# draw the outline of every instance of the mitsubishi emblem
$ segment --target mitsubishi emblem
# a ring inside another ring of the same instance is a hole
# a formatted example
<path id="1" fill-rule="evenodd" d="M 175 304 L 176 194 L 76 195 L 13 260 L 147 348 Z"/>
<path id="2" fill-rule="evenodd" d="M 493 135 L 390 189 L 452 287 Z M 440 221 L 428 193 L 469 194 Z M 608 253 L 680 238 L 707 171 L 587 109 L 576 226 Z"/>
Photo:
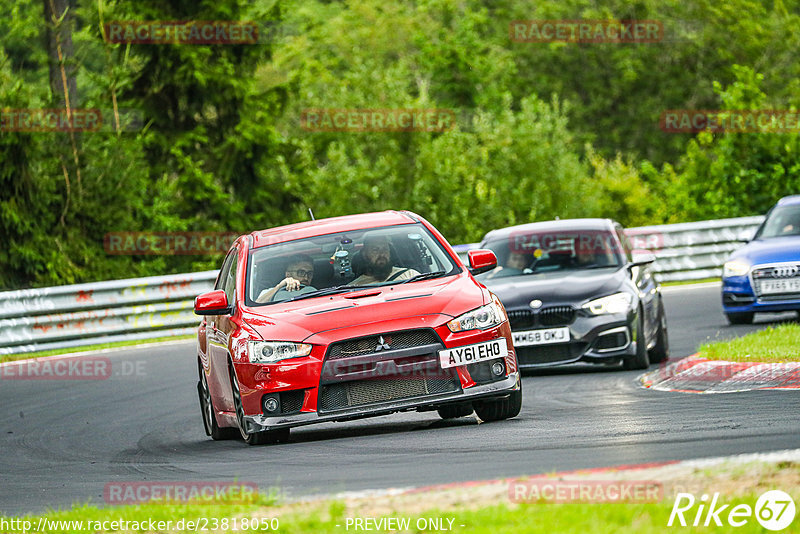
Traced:
<path id="1" fill-rule="evenodd" d="M 385 341 L 383 336 L 379 336 L 378 343 L 376 347 L 375 348 L 375 352 L 378 352 L 382 350 L 387 350 L 391 348 L 389 344 L 389 342 Z"/>

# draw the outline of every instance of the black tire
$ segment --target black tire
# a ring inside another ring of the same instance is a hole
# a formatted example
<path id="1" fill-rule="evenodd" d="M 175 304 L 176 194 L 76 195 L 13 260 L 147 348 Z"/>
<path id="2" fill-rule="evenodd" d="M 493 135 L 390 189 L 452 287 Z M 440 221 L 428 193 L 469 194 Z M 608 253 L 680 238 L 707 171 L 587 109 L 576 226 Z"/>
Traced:
<path id="1" fill-rule="evenodd" d="M 637 323 L 636 346 L 636 355 L 623 360 L 623 368 L 627 370 L 638 370 L 647 369 L 650 363 L 648 355 L 646 336 L 644 328 L 644 319 L 643 310 L 640 309 Z"/>
<path id="2" fill-rule="evenodd" d="M 754 312 L 737 312 L 735 313 L 725 313 L 726 317 L 729 323 L 733 325 L 752 324 L 754 317 Z"/>
<path id="3" fill-rule="evenodd" d="M 486 400 L 474 403 L 474 408 L 475 412 L 482 421 L 487 422 L 497 421 L 515 417 L 520 413 L 522 404 L 522 384 L 520 381 L 520 389 L 511 393 L 508 397 L 500 399 L 490 400 Z"/>
<path id="4" fill-rule="evenodd" d="M 244 412 L 241 401 L 241 397 L 237 381 L 232 369 L 231 371 L 231 383 L 239 433 L 244 441 L 250 446 L 271 444 L 288 441 L 291 429 L 287 428 L 273 430 L 249 432 L 244 416 Z"/>
<path id="5" fill-rule="evenodd" d="M 222 428 L 218 426 L 214 413 L 213 402 L 210 395 L 205 375 L 201 369 L 201 377 L 197 385 L 205 432 L 209 436 L 215 441 L 235 439 L 240 435 L 236 428 Z"/>
<path id="6" fill-rule="evenodd" d="M 443 419 L 452 419 L 464 417 L 471 415 L 474 411 L 471 403 L 462 403 L 464 404 L 445 405 L 437 409 L 439 416 Z"/>
<path id="7" fill-rule="evenodd" d="M 656 344 L 650 352 L 649 358 L 652 363 L 660 363 L 668 360 L 670 354 L 669 347 L 667 323 L 663 302 L 659 300 L 659 327 L 656 336 Z"/>

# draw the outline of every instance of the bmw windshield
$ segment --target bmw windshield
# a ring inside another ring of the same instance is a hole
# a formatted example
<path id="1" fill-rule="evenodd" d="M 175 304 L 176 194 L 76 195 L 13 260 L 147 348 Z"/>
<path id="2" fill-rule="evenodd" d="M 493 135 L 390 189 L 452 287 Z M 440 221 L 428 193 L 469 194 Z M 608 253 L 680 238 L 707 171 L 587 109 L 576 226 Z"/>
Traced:
<path id="1" fill-rule="evenodd" d="M 247 280 L 247 305 L 258 306 L 335 294 L 371 287 L 404 283 L 460 273 L 460 268 L 437 240 L 420 224 L 408 224 L 329 234 L 256 248 L 251 252 Z"/>
<path id="2" fill-rule="evenodd" d="M 532 275 L 541 273 L 572 270 L 620 267 L 624 262 L 624 256 L 615 237 L 611 232 L 599 230 L 573 230 L 565 231 L 516 232 L 506 237 L 486 243 L 484 247 L 493 251 L 498 259 L 498 267 L 480 278 L 488 280 L 505 277 Z"/>

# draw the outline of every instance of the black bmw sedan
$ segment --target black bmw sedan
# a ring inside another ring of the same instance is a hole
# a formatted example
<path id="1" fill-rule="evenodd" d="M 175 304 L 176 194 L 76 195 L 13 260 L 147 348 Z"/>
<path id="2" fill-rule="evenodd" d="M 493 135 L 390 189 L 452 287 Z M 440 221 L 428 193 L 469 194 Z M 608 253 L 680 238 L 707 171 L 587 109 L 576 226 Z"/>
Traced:
<path id="1" fill-rule="evenodd" d="M 666 317 L 659 285 L 653 276 L 650 267 L 655 258 L 649 253 L 634 255 L 620 224 L 608 219 L 574 219 L 533 223 L 490 231 L 479 246 L 495 251 L 499 266 L 477 278 L 500 298 L 507 310 L 520 368 L 531 368 L 579 362 L 611 364 L 622 362 L 625 369 L 642 369 L 669 358 Z"/>

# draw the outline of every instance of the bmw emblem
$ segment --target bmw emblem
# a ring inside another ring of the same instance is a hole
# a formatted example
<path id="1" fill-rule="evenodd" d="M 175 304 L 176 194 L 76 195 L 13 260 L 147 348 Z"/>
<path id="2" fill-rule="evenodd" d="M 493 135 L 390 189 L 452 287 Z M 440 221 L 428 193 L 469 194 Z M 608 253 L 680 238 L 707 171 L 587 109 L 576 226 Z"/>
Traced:
<path id="1" fill-rule="evenodd" d="M 535 299 L 531 301 L 530 300 L 529 306 L 534 309 L 537 309 L 541 307 L 543 303 L 542 302 L 541 300 Z"/>

